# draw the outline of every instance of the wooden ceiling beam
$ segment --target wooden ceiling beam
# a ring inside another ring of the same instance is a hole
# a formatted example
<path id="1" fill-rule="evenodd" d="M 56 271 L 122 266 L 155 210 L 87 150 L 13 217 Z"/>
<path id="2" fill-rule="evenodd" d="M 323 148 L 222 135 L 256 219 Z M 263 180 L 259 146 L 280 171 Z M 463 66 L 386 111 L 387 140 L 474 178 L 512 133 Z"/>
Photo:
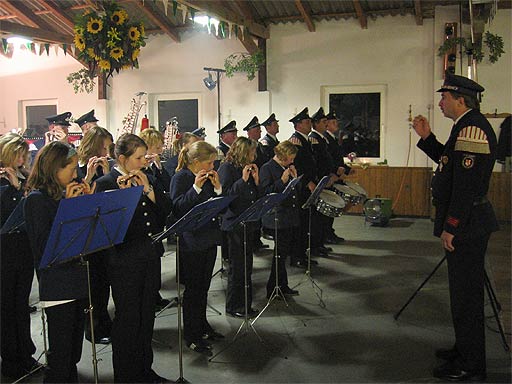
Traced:
<path id="1" fill-rule="evenodd" d="M 421 0 L 415 0 L 414 2 L 415 14 L 416 24 L 419 25 L 423 25 L 423 17 L 421 4 Z"/>
<path id="2" fill-rule="evenodd" d="M 38 19 L 30 9 L 26 5 L 21 2 L 17 2 L 5 0 L 0 0 L 0 6 L 9 13 L 15 16 L 20 22 L 33 28 L 41 27 L 38 23 Z M 25 11 L 29 11 L 26 14 Z"/>
<path id="3" fill-rule="evenodd" d="M 27 37 L 37 41 L 53 43 L 60 43 L 73 44 L 73 38 L 71 35 L 67 35 L 51 31 L 38 28 L 34 28 L 19 24 L 6 21 L 2 21 L 0 24 L 0 32 Z"/>
<path id="4" fill-rule="evenodd" d="M 242 44 L 249 54 L 253 54 L 257 52 L 258 48 L 256 44 L 253 39 L 252 35 L 246 31 L 243 35 L 243 39 L 241 33 L 238 34 L 238 37 Z"/>
<path id="5" fill-rule="evenodd" d="M 301 0 L 295 0 L 295 4 L 297 8 L 301 14 L 304 20 L 304 21 L 308 27 L 309 32 L 315 32 L 315 26 L 313 22 L 312 18 L 309 12 L 305 9 L 304 5 Z"/>
<path id="6" fill-rule="evenodd" d="M 144 2 L 141 0 L 137 0 L 133 3 L 136 4 L 140 10 L 144 12 L 147 17 L 153 22 L 159 26 L 167 35 L 171 37 L 171 39 L 178 43 L 180 42 L 180 37 L 177 31 L 156 11 L 152 7 L 152 2 L 148 1 Z"/>
<path id="7" fill-rule="evenodd" d="M 267 39 L 271 36 L 268 28 L 262 25 L 246 19 L 233 12 L 229 11 L 224 7 L 220 7 L 221 4 L 216 1 L 192 0 L 176 0 L 180 3 L 188 7 L 190 7 L 198 11 L 207 13 L 208 15 L 213 16 L 219 20 L 247 27 L 250 33 L 258 37 Z"/>
<path id="8" fill-rule="evenodd" d="M 366 29 L 368 28 L 367 23 L 367 17 L 361 6 L 360 0 L 353 0 L 353 5 L 360 23 L 362 29 Z"/>
<path id="9" fill-rule="evenodd" d="M 60 22 L 61 22 L 65 25 L 72 31 L 73 31 L 74 26 L 74 22 L 67 15 L 62 12 L 62 10 L 53 4 L 46 0 L 38 0 L 40 4 L 50 11 L 50 12 L 58 18 Z"/>
<path id="10" fill-rule="evenodd" d="M 231 3 L 232 7 L 235 7 L 240 14 L 247 20 L 253 21 L 254 19 L 251 8 L 250 7 L 246 1 L 237 0 Z"/>

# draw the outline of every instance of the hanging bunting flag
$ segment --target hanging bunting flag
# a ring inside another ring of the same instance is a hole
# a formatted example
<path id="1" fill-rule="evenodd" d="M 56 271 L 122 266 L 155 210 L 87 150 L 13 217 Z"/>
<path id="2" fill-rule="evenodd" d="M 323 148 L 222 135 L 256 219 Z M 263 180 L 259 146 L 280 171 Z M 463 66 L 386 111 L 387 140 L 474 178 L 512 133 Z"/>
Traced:
<path id="1" fill-rule="evenodd" d="M 224 22 L 222 21 L 220 21 L 218 26 L 218 30 L 220 34 L 221 38 L 225 38 L 224 26 Z"/>
<path id="2" fill-rule="evenodd" d="M 238 30 L 238 25 L 234 24 L 236 25 L 234 25 L 235 37 L 238 38 L 239 28 Z"/>
<path id="3" fill-rule="evenodd" d="M 27 42 L 25 45 L 28 51 L 29 50 L 30 52 L 31 48 L 31 42 Z"/>
<path id="4" fill-rule="evenodd" d="M 244 39 L 245 29 L 244 31 L 244 26 L 242 26 L 240 27 L 241 31 L 241 41 L 245 40 Z"/>
<path id="5" fill-rule="evenodd" d="M 49 43 L 45 43 L 44 45 L 47 55 L 48 57 L 49 55 L 50 44 Z"/>
<path id="6" fill-rule="evenodd" d="M 232 35 L 232 30 L 233 26 L 231 22 L 228 22 L 228 38 L 231 39 Z"/>
<path id="7" fill-rule="evenodd" d="M 193 23 L 195 24 L 195 9 L 191 8 L 190 7 L 190 11 Z"/>
<path id="8" fill-rule="evenodd" d="M 4 54 L 6 54 L 8 50 L 8 44 L 7 39 L 3 38 L 2 39 L 2 45 Z"/>
<path id="9" fill-rule="evenodd" d="M 66 57 L 67 53 L 67 44 L 64 43 L 62 46 L 63 52 L 64 50 L 64 54 Z"/>
<path id="10" fill-rule="evenodd" d="M 211 20 L 210 16 L 208 16 L 207 21 L 207 25 L 208 33 L 211 34 Z"/>
<path id="11" fill-rule="evenodd" d="M 55 44 L 53 45 L 56 56 L 58 56 L 59 45 L 57 44 Z"/>
<path id="12" fill-rule="evenodd" d="M 173 0 L 173 15 L 176 16 L 177 12 L 178 4 L 176 0 Z"/>
<path id="13" fill-rule="evenodd" d="M 168 13 L 168 0 L 162 0 L 165 14 L 167 17 Z"/>
<path id="14" fill-rule="evenodd" d="M 34 44 L 34 53 L 35 55 L 39 55 L 40 53 L 40 44 L 36 42 L 32 43 Z"/>
<path id="15" fill-rule="evenodd" d="M 70 47 L 72 55 L 75 56 L 76 48 L 74 44 L 71 44 Z"/>
<path id="16" fill-rule="evenodd" d="M 186 22 L 186 21 L 188 10 L 189 9 L 185 6 L 180 6 L 180 8 L 182 16 L 182 23 L 185 24 Z"/>

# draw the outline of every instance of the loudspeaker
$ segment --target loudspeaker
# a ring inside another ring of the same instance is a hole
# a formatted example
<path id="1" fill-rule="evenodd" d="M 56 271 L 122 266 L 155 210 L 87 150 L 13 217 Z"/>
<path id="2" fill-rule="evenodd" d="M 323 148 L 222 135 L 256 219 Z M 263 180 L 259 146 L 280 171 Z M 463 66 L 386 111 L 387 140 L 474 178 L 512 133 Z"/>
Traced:
<path id="1" fill-rule="evenodd" d="M 457 49 L 456 45 L 453 45 L 453 48 L 444 55 L 443 68 L 443 77 L 447 70 L 451 73 L 455 74 L 455 69 L 457 54 Z M 457 23 L 446 23 L 445 26 L 444 36 L 445 40 L 453 39 L 457 38 Z"/>
<path id="2" fill-rule="evenodd" d="M 378 226 L 386 226 L 389 222 L 392 215 L 392 200 L 388 198 L 383 198 L 377 197 L 366 200 L 363 206 L 363 210 L 365 217 L 365 221 L 369 222 L 373 225 Z"/>

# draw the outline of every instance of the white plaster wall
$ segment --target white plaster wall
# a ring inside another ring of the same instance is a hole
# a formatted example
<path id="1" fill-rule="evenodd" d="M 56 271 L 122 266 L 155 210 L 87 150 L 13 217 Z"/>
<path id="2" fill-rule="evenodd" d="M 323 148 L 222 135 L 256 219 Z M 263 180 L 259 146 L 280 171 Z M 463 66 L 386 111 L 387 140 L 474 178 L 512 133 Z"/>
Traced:
<path id="1" fill-rule="evenodd" d="M 241 129 L 255 114 L 262 120 L 274 111 L 281 124 L 280 139 L 287 139 L 294 129 L 287 119 L 307 105 L 312 113 L 321 105 L 320 86 L 387 84 L 386 120 L 384 124 L 385 149 L 382 155 L 393 166 L 406 166 L 409 141 L 412 149 L 408 166 L 424 166 L 429 164 L 423 153 L 415 149 L 416 135 L 408 130 L 408 111 L 410 103 L 414 114 L 428 114 L 430 106 L 433 128 L 441 139 L 445 139 L 452 123 L 441 115 L 437 106 L 439 98 L 435 91 L 442 82 L 442 61 L 435 54 L 443 36 L 444 23 L 458 20 L 458 7 L 437 7 L 435 19 L 424 20 L 424 26 L 417 26 L 412 16 L 391 16 L 368 21 L 368 30 L 362 30 L 356 20 L 322 22 L 316 24 L 316 32 L 310 33 L 302 23 L 271 26 L 271 38 L 268 42 L 268 92 L 257 92 L 257 79 L 250 82 L 242 75 L 221 79 L 221 101 L 222 125 L 234 118 Z M 202 67 L 223 67 L 224 58 L 232 53 L 243 51 L 242 45 L 236 40 L 219 40 L 205 32 L 187 32 L 182 35 L 182 42 L 178 44 L 165 36 L 151 36 L 141 54 L 139 70 L 125 71 L 110 80 L 109 101 L 97 101 L 96 93 L 75 95 L 65 79 L 68 74 L 79 69 L 80 65 L 61 53 L 56 59 L 59 65 L 65 60 L 66 66 L 55 67 L 35 56 L 31 59 L 38 63 L 39 71 L 17 75 L 3 75 L 0 68 L 0 133 L 19 125 L 18 100 L 58 97 L 58 111 L 73 111 L 76 117 L 95 107 L 101 124 L 115 134 L 130 106 L 130 101 L 136 92 L 145 91 L 152 97 L 158 94 L 194 94 L 200 97 L 200 124 L 206 127 L 209 142 L 216 144 L 217 116 L 217 93 L 205 89 L 202 80 L 207 74 Z M 487 89 L 482 105 L 482 111 L 512 111 L 511 79 L 511 38 L 510 34 L 511 10 L 500 10 L 489 29 L 504 37 L 506 54 L 493 66 L 485 63 L 479 66 L 479 80 Z M 492 120 L 493 125 L 498 126 L 501 121 Z M 0 67 L 6 61 L 0 56 Z M 147 111 L 152 119 L 151 106 Z"/>

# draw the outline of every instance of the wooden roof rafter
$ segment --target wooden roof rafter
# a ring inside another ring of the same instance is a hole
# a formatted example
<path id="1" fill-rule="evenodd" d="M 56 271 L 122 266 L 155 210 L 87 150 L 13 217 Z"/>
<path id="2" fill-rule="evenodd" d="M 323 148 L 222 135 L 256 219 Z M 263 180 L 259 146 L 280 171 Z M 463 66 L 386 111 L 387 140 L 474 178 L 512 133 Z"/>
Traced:
<path id="1" fill-rule="evenodd" d="M 21 24 L 6 21 L 2 21 L 0 24 L 0 32 L 27 37 L 37 41 L 43 42 L 54 43 L 63 44 L 61 43 L 72 44 L 73 42 L 73 38 L 71 35 L 67 35 L 56 32 L 49 30 L 45 30 L 38 28 L 29 27 Z"/>
<path id="2" fill-rule="evenodd" d="M 360 0 L 353 0 L 353 5 L 360 23 L 362 29 L 366 29 L 368 28 L 367 21 L 367 17 L 361 5 Z"/>
<path id="3" fill-rule="evenodd" d="M 70 31 L 73 31 L 74 25 L 74 23 L 72 19 L 68 17 L 65 13 L 63 13 L 61 9 L 56 6 L 52 3 L 46 0 L 38 0 L 39 3 L 57 17 L 59 21 L 63 23 Z"/>
<path id="4" fill-rule="evenodd" d="M 304 5 L 301 0 L 295 0 L 295 4 L 297 8 L 301 14 L 310 32 L 315 32 L 315 25 L 313 22 L 310 12 L 305 9 Z"/>
<path id="5" fill-rule="evenodd" d="M 20 2 L 11 1 L 5 0 L 1 0 L 1 4 L 3 8 L 4 8 L 22 23 L 27 25 L 33 28 L 38 28 L 39 26 L 38 22 L 39 22 L 38 18 L 34 14 L 26 5 Z M 30 11 L 26 13 L 25 11 Z"/>
<path id="6" fill-rule="evenodd" d="M 423 25 L 423 17 L 421 4 L 421 0 L 414 0 L 415 16 L 417 26 L 418 25 Z"/>
<path id="7" fill-rule="evenodd" d="M 171 24 L 166 20 L 165 20 L 163 16 L 153 9 L 150 1 L 137 0 L 133 3 L 135 3 L 139 9 L 145 13 L 148 18 L 164 31 L 167 35 L 171 37 L 171 39 L 178 43 L 180 42 L 180 38 L 179 34 Z"/>

